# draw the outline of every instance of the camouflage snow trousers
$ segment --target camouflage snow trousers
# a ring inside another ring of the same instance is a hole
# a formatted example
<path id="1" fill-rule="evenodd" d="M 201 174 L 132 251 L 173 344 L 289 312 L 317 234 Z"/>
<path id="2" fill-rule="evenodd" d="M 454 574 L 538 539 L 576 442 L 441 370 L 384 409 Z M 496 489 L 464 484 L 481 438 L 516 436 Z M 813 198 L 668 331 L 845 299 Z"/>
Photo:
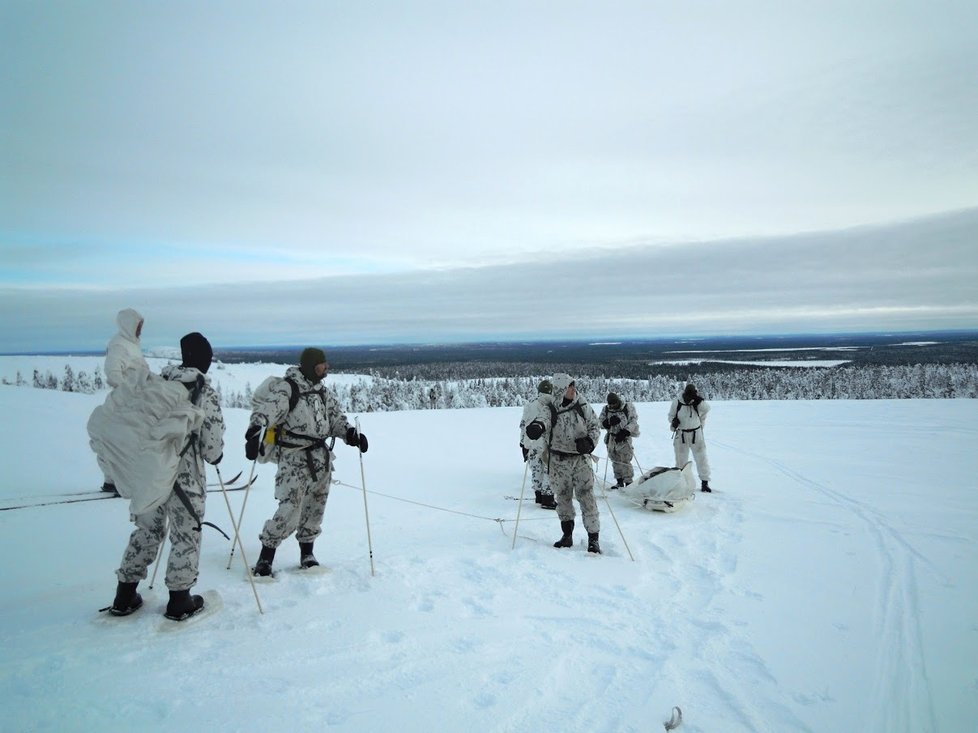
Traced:
<path id="1" fill-rule="evenodd" d="M 548 474 L 543 449 L 536 448 L 529 451 L 527 459 L 531 476 L 531 484 L 533 491 L 548 495 L 552 493 L 550 487 Z"/>
<path id="2" fill-rule="evenodd" d="M 131 535 L 120 566 L 116 574 L 119 582 L 137 582 L 147 577 L 147 569 L 155 559 L 169 524 L 170 547 L 164 583 L 170 591 L 189 590 L 197 582 L 201 542 L 201 532 L 196 522 L 175 492 L 171 492 L 166 502 L 152 511 L 130 517 L 137 527 Z M 203 519 L 205 507 L 205 497 L 200 488 L 189 489 L 181 484 L 191 505 L 199 518 Z"/>
<path id="3" fill-rule="evenodd" d="M 612 464 L 613 472 L 616 480 L 629 483 L 633 480 L 634 474 L 632 463 L 634 456 L 634 449 L 630 438 L 620 442 L 616 441 L 612 435 L 607 444 L 608 457 Z"/>
<path id="4" fill-rule="evenodd" d="M 590 533 L 600 532 L 600 524 L 597 503 L 593 493 L 594 476 L 591 466 L 591 458 L 586 455 L 565 456 L 561 454 L 551 453 L 549 473 L 549 480 L 557 505 L 557 515 L 562 522 L 575 519 L 575 511 L 572 499 L 576 497 L 581 508 L 582 520 L 586 531 Z"/>
<path id="5" fill-rule="evenodd" d="M 677 432 L 674 440 L 675 466 L 681 468 L 688 462 L 691 450 L 695 462 L 698 475 L 701 481 L 709 481 L 711 473 L 702 429 L 698 429 L 692 433 Z"/>
<path id="6" fill-rule="evenodd" d="M 262 544 L 269 547 L 277 547 L 294 532 L 299 543 L 313 542 L 320 535 L 325 508 L 329 493 L 331 478 L 331 470 L 317 470 L 317 477 L 314 481 L 304 458 L 297 460 L 289 456 L 281 461 L 276 476 L 275 497 L 280 503 L 272 518 L 265 523 L 259 537 Z"/>

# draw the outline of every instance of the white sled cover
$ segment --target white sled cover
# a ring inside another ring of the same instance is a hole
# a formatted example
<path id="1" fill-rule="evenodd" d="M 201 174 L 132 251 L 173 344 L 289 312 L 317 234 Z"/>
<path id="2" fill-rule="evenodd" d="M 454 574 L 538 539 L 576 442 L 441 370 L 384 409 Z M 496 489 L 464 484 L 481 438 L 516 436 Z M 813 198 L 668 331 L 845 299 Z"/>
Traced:
<path id="1" fill-rule="evenodd" d="M 696 485 L 692 462 L 687 462 L 682 468 L 658 466 L 643 474 L 639 479 L 623 489 L 622 493 L 636 504 L 652 511 L 673 512 L 695 496 Z"/>
<path id="2" fill-rule="evenodd" d="M 130 499 L 130 513 L 141 514 L 150 511 L 167 500 L 176 479 L 181 454 L 191 433 L 200 429 L 204 416 L 203 410 L 191 404 L 189 391 L 182 382 L 170 381 L 150 372 L 141 372 L 127 379 L 110 392 L 103 404 L 95 408 L 88 421 L 87 427 L 91 446 L 103 471 L 112 478 L 121 496 Z"/>

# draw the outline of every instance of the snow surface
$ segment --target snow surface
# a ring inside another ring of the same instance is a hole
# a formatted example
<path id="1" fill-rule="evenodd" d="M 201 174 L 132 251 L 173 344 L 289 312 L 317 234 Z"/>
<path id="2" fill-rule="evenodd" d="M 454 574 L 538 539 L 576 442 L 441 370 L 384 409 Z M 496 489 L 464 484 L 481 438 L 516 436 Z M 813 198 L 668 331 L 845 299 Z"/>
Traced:
<path id="1" fill-rule="evenodd" d="M 683 708 L 683 731 L 972 731 L 978 716 L 978 401 L 716 402 L 707 428 L 716 490 L 671 515 L 645 512 L 615 495 L 600 500 L 604 556 L 588 556 L 580 523 L 572 550 L 553 549 L 559 530 L 556 515 L 525 502 L 513 546 L 514 523 L 524 470 L 517 444 L 520 408 L 375 413 L 359 416 L 371 447 L 363 459 L 375 571 L 371 574 L 360 466 L 355 451 L 341 444 L 318 557 L 330 570 L 317 576 L 297 573 L 298 547 L 291 539 L 278 551 L 278 582 L 256 586 L 265 612 L 260 615 L 238 555 L 228 571 L 229 542 L 205 528 L 198 591 L 217 590 L 225 606 L 213 616 L 172 633 L 161 633 L 166 592 L 160 579 L 139 613 L 117 620 L 96 612 L 113 599 L 116 569 L 132 525 L 121 498 L 0 511 L 0 552 L 5 559 L 0 617 L 2 731 L 582 731 L 660 731 L 674 704 Z M 0 386 L 0 407 L 8 420 L 0 481 L 0 507 L 51 500 L 59 494 L 97 489 L 101 479 L 85 433 L 85 420 L 104 396 Z M 642 468 L 672 463 L 665 403 L 637 404 L 643 429 L 636 454 Z M 261 524 L 274 512 L 273 467 L 260 465 L 243 523 L 246 554 L 254 562 Z M 229 408 L 224 477 L 246 468 L 242 443 L 248 412 Z M 232 531 L 222 495 L 208 494 L 207 518 Z M 254 365 L 231 371 L 254 386 L 279 368 Z M 236 516 L 245 492 L 228 495 Z"/>

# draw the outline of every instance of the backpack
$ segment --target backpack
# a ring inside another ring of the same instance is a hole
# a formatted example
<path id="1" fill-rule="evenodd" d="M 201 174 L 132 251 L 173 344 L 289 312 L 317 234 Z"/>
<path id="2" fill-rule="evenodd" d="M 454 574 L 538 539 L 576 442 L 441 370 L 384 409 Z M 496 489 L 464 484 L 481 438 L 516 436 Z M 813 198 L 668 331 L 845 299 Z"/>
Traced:
<path id="1" fill-rule="evenodd" d="M 333 437 L 327 447 L 324 439 L 299 434 L 275 424 L 266 427 L 257 458 L 257 463 L 278 463 L 280 448 L 311 448 L 321 445 L 331 451 L 335 442 Z M 301 391 L 297 382 L 290 377 L 284 377 L 290 388 L 289 404 L 286 418 L 294 410 L 301 398 L 313 395 L 320 396 L 325 406 L 326 398 L 324 390 L 310 390 L 305 392 Z M 276 377 L 269 377 L 258 386 L 253 395 L 253 404 L 262 400 L 271 392 L 271 386 L 280 379 Z M 302 443 L 294 442 L 301 439 Z"/>
<path id="2" fill-rule="evenodd" d="M 110 391 L 103 404 L 94 409 L 87 423 L 90 445 L 102 470 L 112 478 L 121 496 L 130 500 L 130 513 L 136 515 L 151 511 L 165 502 L 173 490 L 182 456 L 196 444 L 196 436 L 203 422 L 204 413 L 195 403 L 204 384 L 202 376 L 195 385 L 165 379 L 151 372 L 139 372 Z"/>

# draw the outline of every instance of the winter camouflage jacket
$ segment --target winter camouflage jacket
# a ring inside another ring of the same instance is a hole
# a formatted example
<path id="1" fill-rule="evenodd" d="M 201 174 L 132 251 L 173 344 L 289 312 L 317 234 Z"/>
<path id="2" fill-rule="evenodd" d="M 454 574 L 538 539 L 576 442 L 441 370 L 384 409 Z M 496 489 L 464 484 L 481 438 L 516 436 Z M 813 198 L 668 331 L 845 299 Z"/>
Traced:
<path id="1" fill-rule="evenodd" d="M 553 376 L 552 380 L 554 392 L 552 409 L 548 409 L 548 414 L 540 421 L 544 426 L 547 443 L 551 452 L 566 454 L 580 454 L 575 440 L 581 438 L 589 438 L 593 446 L 597 446 L 600 438 L 600 424 L 591 406 L 578 391 L 571 402 L 564 404 L 566 388 L 574 381 L 568 374 L 558 373 Z"/>
<path id="2" fill-rule="evenodd" d="M 689 432 L 701 428 L 711 407 L 708 402 L 697 396 L 688 404 L 680 398 L 673 399 L 668 415 L 668 419 L 671 427 L 673 419 L 678 417 L 679 423 L 677 430 Z"/>
<path id="3" fill-rule="evenodd" d="M 299 367 L 289 367 L 284 378 L 269 378 L 253 394 L 251 423 L 266 426 L 275 424 L 278 443 L 273 460 L 278 462 L 291 461 L 312 462 L 315 472 L 329 468 L 329 452 L 324 442 L 328 437 L 344 438 L 350 425 L 334 395 L 320 382 L 314 385 L 302 373 Z M 300 390 L 294 409 L 289 410 L 292 388 L 288 380 L 292 380 Z"/>
<path id="4" fill-rule="evenodd" d="M 603 426 L 605 421 L 615 417 L 619 419 L 618 424 L 611 425 L 605 437 L 605 442 L 623 430 L 628 430 L 631 437 L 638 437 L 640 433 L 637 412 L 634 406 L 631 402 L 625 402 L 619 409 L 612 408 L 606 404 L 603 407 L 599 417 L 599 421 Z"/>
<path id="5" fill-rule="evenodd" d="M 191 447 L 183 456 L 178 467 L 177 480 L 184 489 L 201 493 L 205 491 L 206 479 L 204 462 L 215 464 L 222 457 L 224 448 L 223 439 L 225 427 L 218 394 L 211 386 L 208 378 L 195 368 L 176 365 L 172 365 L 162 368 L 161 375 L 164 379 L 189 385 L 188 398 L 192 396 L 194 386 L 199 376 L 205 380 L 195 405 L 204 412 L 203 421 Z"/>
<path id="6" fill-rule="evenodd" d="M 104 365 L 105 376 L 110 387 L 118 387 L 127 375 L 139 370 L 149 371 L 148 365 L 142 353 L 136 330 L 138 326 L 143 320 L 142 316 L 136 311 L 132 309 L 124 309 L 118 313 L 116 319 L 119 331 L 110 341 L 107 347 Z"/>
<path id="7" fill-rule="evenodd" d="M 545 424 L 544 419 L 549 423 L 550 415 L 550 407 L 553 403 L 553 395 L 541 392 L 524 407 L 520 427 L 520 445 L 527 450 L 546 448 L 546 440 L 544 435 L 535 440 L 526 435 L 525 428 L 530 422 L 537 420 Z"/>

